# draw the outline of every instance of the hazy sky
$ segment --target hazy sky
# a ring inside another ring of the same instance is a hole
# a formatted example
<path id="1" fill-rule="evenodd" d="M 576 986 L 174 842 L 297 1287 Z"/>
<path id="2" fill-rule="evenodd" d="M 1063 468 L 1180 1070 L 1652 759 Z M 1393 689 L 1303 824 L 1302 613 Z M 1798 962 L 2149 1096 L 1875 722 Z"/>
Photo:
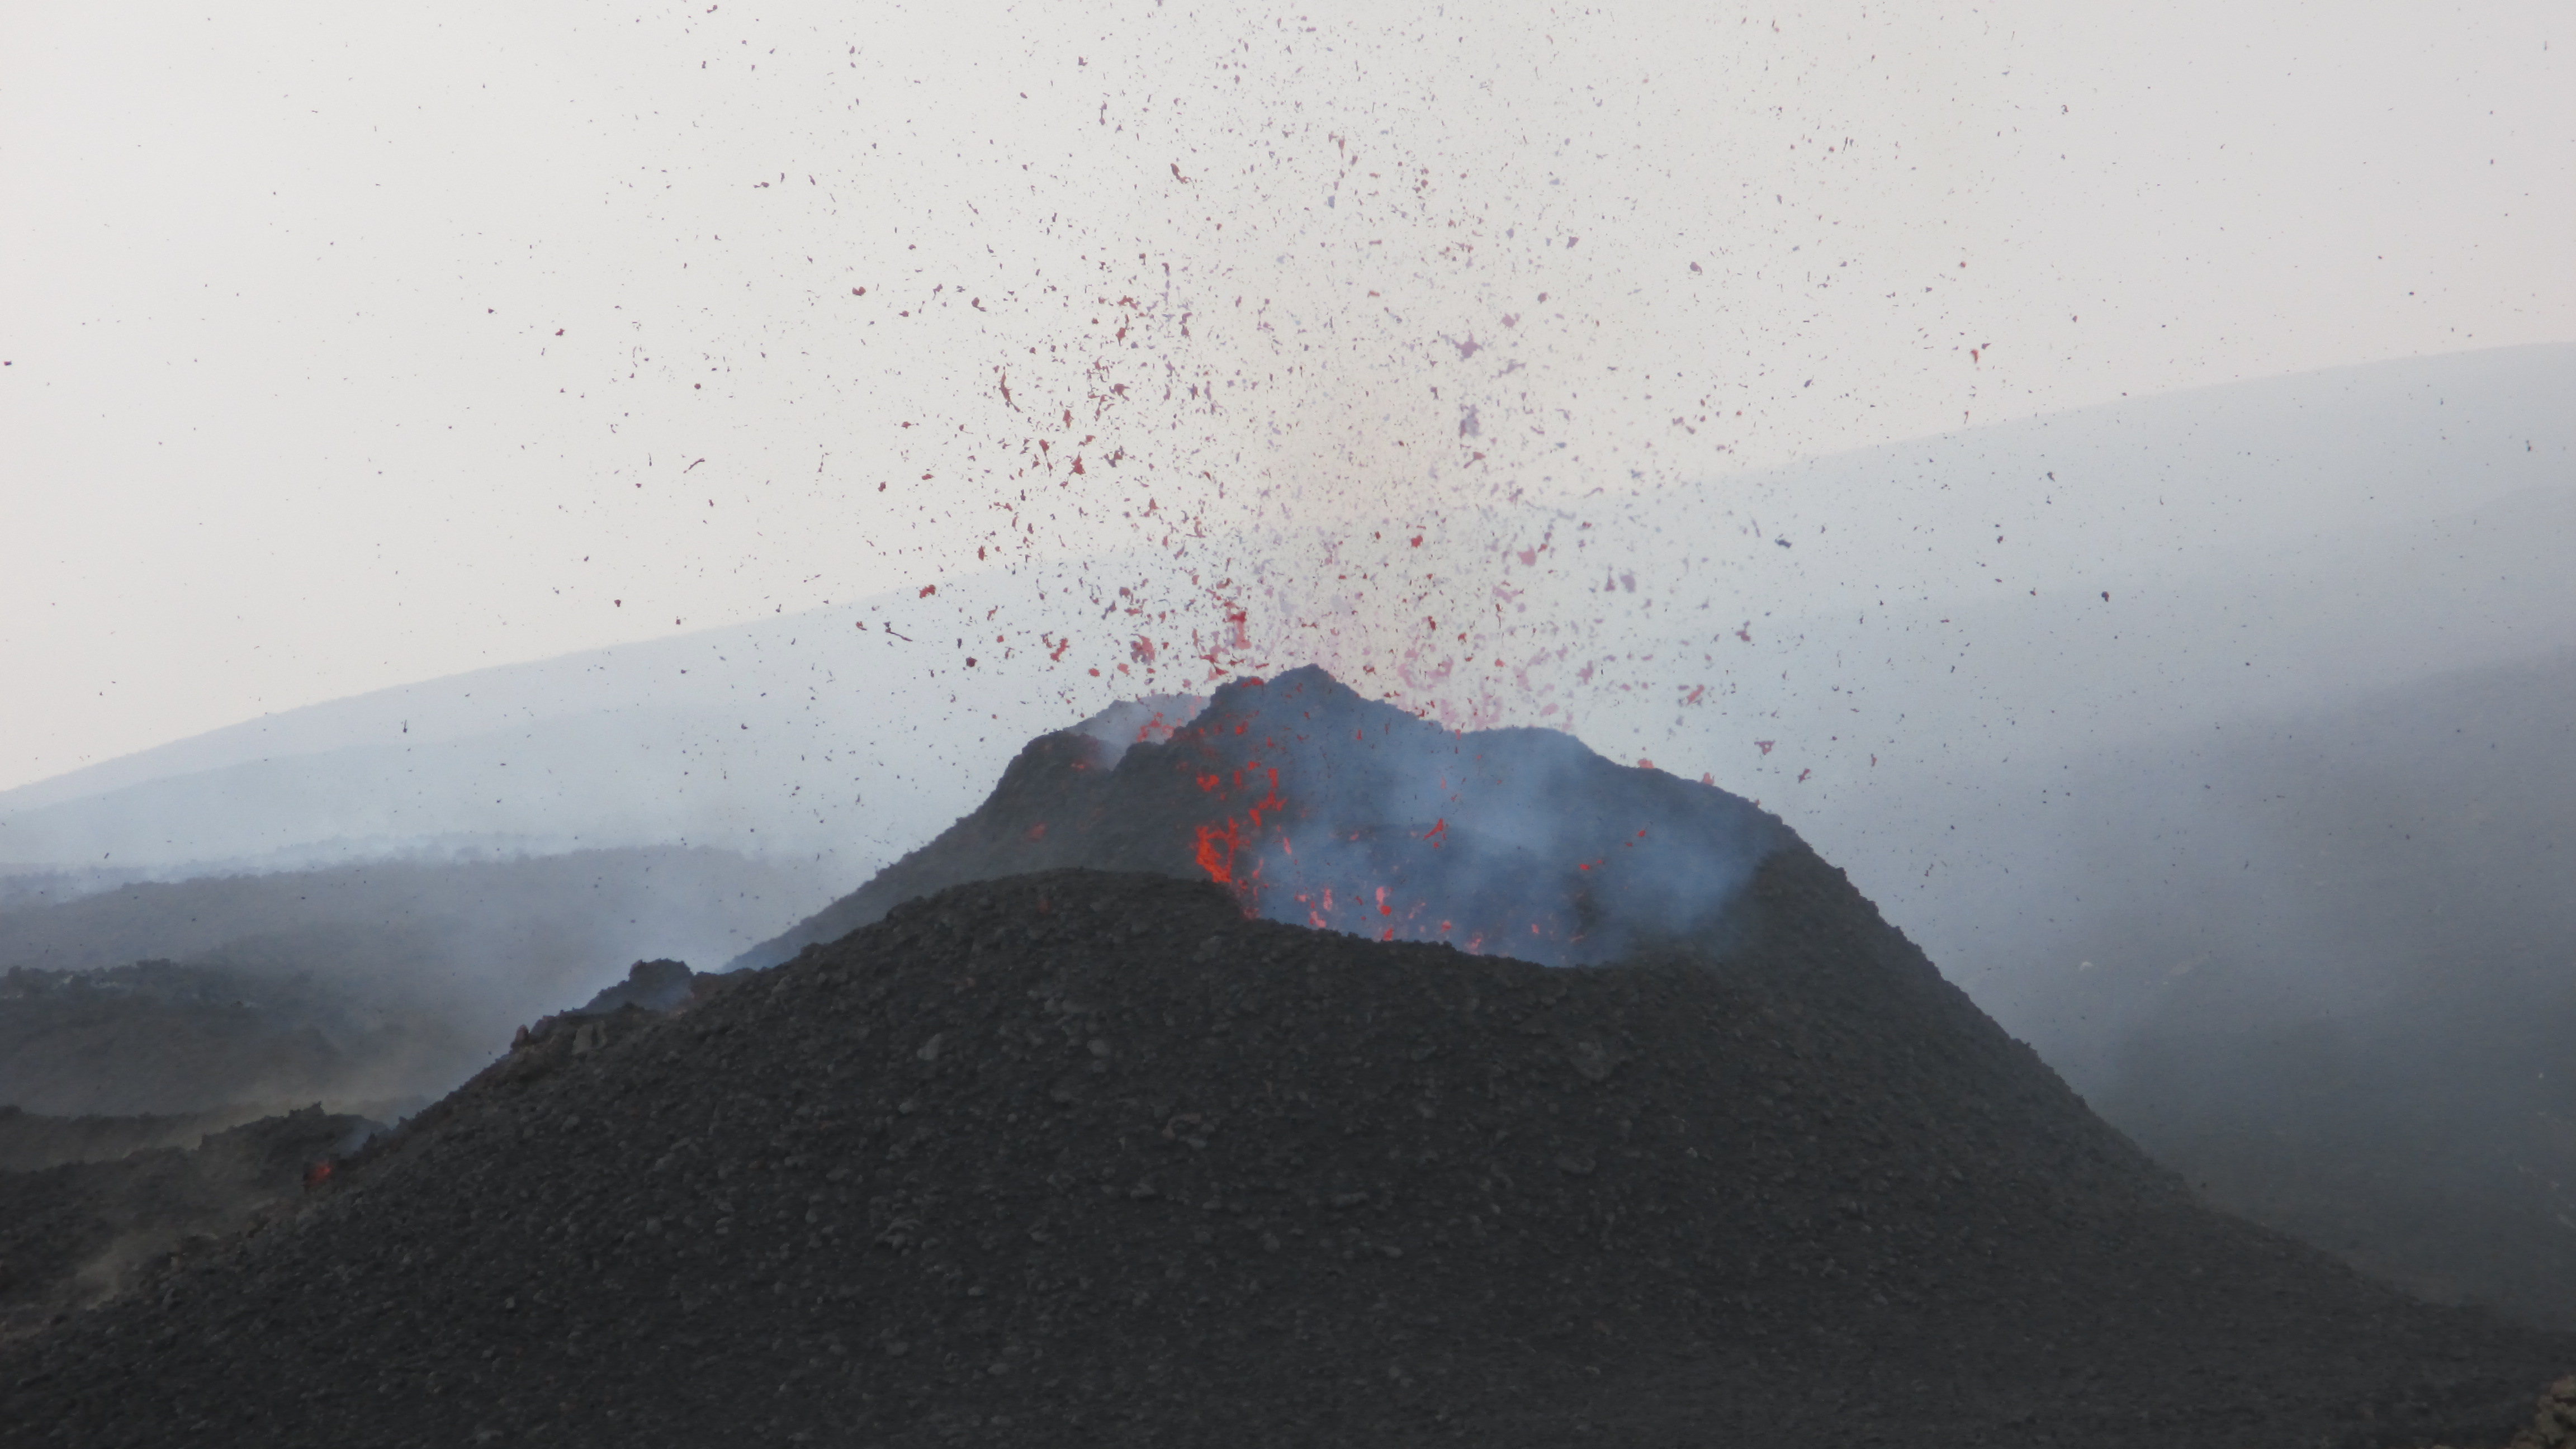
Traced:
<path id="1" fill-rule="evenodd" d="M 581 5 L 0 7 L 0 679 L 0 789 L 253 715 L 405 681 L 1180 535 L 1278 541 L 1278 566 L 1322 578 L 1335 529 L 1419 528 L 1451 563 L 1504 537 L 1472 519 L 1593 489 L 1684 481 L 2121 397 L 2372 360 L 2576 337 L 2576 94 L 2564 5 L 2021 7 L 1437 7 Z"/>

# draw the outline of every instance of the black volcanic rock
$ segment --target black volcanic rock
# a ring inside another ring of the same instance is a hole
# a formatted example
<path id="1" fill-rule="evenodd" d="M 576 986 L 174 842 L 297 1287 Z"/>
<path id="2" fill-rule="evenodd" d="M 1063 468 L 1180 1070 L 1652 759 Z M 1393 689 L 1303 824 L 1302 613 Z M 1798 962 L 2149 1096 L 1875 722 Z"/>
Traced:
<path id="1" fill-rule="evenodd" d="M 597 1042 L 613 1031 L 599 1019 L 618 1020 L 612 1034 L 623 1035 L 632 1025 L 624 1019 L 636 1015 L 661 1015 L 688 1009 L 727 983 L 721 975 L 694 972 L 684 963 L 669 959 L 634 962 L 627 979 L 595 994 L 587 1003 L 539 1018 L 516 1032 L 511 1046 L 514 1052 L 568 1029 L 578 1034 L 588 1027 L 584 1042 Z"/>
<path id="2" fill-rule="evenodd" d="M 691 1000 L 696 976 L 685 963 L 669 959 L 634 962 L 625 980 L 600 991 L 571 1015 L 605 1015 L 629 1005 L 653 1012 L 668 1012 Z"/>
<path id="3" fill-rule="evenodd" d="M 236 1232 L 274 1204 L 300 1192 L 308 1170 L 381 1128 L 360 1116 L 325 1113 L 317 1106 L 275 1115 L 203 1136 L 194 1147 L 160 1145 L 101 1160 L 62 1162 L 35 1170 L 0 1171 L 0 1342 L 36 1331 L 49 1320 L 117 1293 L 174 1252 Z M 153 1119 L 29 1119 L 20 1114 L 0 1120 L 12 1138 L 50 1138 L 61 1147 L 154 1125 Z M 165 1128 L 183 1125 L 178 1119 L 158 1119 Z"/>
<path id="4" fill-rule="evenodd" d="M 1723 947 L 1655 946 L 1614 967 L 1563 969 L 1250 919 L 1221 887 L 1154 876 L 1061 871 L 957 887 L 663 1019 L 632 1010 L 518 1052 L 357 1160 L 298 1214 L 0 1358 L 0 1443 L 1126 1445 L 2377 1445 L 2498 1442 L 2529 1419 L 2532 1393 L 2576 1362 L 2576 1340 L 2412 1301 L 2284 1238 L 2203 1209 L 1970 1005 L 1832 869 L 1792 838 L 1771 851 L 1737 896 Z"/>
<path id="5" fill-rule="evenodd" d="M 1168 727 L 1158 712 L 1143 742 L 1114 747 L 1092 723 L 1040 737 L 1021 751 L 983 806 L 849 896 L 737 958 L 730 969 L 765 966 L 878 919 L 895 904 L 957 883 L 1062 867 L 1146 871 L 1225 884 L 1251 912 L 1387 940 L 1435 940 L 1552 965 L 1609 960 L 1645 942 L 1724 931 L 1729 907 L 1761 860 L 1790 837 L 1778 820 L 1733 794 L 1649 769 L 1617 766 L 1561 732 L 1526 728 L 1457 733 L 1356 693 L 1311 665 L 1274 678 L 1225 685 L 1196 717 Z"/>

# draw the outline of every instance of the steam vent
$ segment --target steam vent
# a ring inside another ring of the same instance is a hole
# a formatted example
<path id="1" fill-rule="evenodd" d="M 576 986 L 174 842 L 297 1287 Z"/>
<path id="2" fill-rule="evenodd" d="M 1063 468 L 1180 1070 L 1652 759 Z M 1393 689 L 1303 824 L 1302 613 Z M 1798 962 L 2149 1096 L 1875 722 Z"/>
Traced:
<path id="1" fill-rule="evenodd" d="M 255 1233 L 196 1252 L 112 1303 L 0 1352 L 0 1444 L 1637 1445 L 2500 1445 L 2532 1422 L 2534 1393 L 2576 1366 L 2576 1340 L 2410 1299 L 2291 1241 L 2202 1207 L 1985 1017 L 1788 828 L 1721 790 L 1614 765 L 1549 732 L 1447 733 L 1305 671 L 1226 687 L 1185 723 L 1128 720 L 1033 741 L 980 810 L 675 1013 L 626 1010 L 530 1042 L 353 1160 Z"/>

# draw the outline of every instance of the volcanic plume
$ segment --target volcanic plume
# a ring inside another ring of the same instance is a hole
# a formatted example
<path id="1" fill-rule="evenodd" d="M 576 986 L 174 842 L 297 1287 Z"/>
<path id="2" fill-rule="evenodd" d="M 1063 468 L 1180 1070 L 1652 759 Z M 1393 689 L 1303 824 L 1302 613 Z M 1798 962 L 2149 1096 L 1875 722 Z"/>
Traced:
<path id="1" fill-rule="evenodd" d="M 1161 710 L 1139 723 L 1139 740 L 1088 725 L 1040 737 L 1024 749 L 982 807 L 848 897 L 733 963 L 763 966 L 876 919 L 896 902 L 960 882 L 1065 866 L 1144 870 L 1227 886 L 1249 913 L 1384 940 L 1433 941 L 1552 965 L 1607 961 L 1645 942 L 1725 932 L 1730 908 L 1762 859 L 1790 838 L 1780 821 L 1717 787 L 1610 763 L 1563 733 L 1532 728 L 1455 732 L 1354 692 L 1312 666 L 1222 687 L 1197 716 L 1175 726 Z"/>

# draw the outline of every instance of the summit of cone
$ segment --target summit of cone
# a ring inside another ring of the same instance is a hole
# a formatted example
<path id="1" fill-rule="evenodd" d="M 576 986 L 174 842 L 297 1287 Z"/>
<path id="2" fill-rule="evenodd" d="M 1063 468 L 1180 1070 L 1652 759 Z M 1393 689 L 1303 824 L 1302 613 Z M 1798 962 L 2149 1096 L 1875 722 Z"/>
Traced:
<path id="1" fill-rule="evenodd" d="M 732 961 L 730 969 L 767 966 L 878 919 L 899 902 L 962 883 L 1062 867 L 1144 871 L 1225 885 L 1250 913 L 1385 940 L 1432 941 L 1554 965 L 1607 961 L 1646 942 L 1731 930 L 1730 910 L 1761 861 L 1795 837 L 1776 817 L 1717 787 L 1606 760 L 1566 733 L 1533 727 L 1458 732 L 1359 694 L 1312 665 L 1268 679 L 1245 679 L 1220 687 L 1193 718 L 1179 712 L 1187 699 L 1124 707 L 1028 743 L 981 806 L 847 896 Z"/>

